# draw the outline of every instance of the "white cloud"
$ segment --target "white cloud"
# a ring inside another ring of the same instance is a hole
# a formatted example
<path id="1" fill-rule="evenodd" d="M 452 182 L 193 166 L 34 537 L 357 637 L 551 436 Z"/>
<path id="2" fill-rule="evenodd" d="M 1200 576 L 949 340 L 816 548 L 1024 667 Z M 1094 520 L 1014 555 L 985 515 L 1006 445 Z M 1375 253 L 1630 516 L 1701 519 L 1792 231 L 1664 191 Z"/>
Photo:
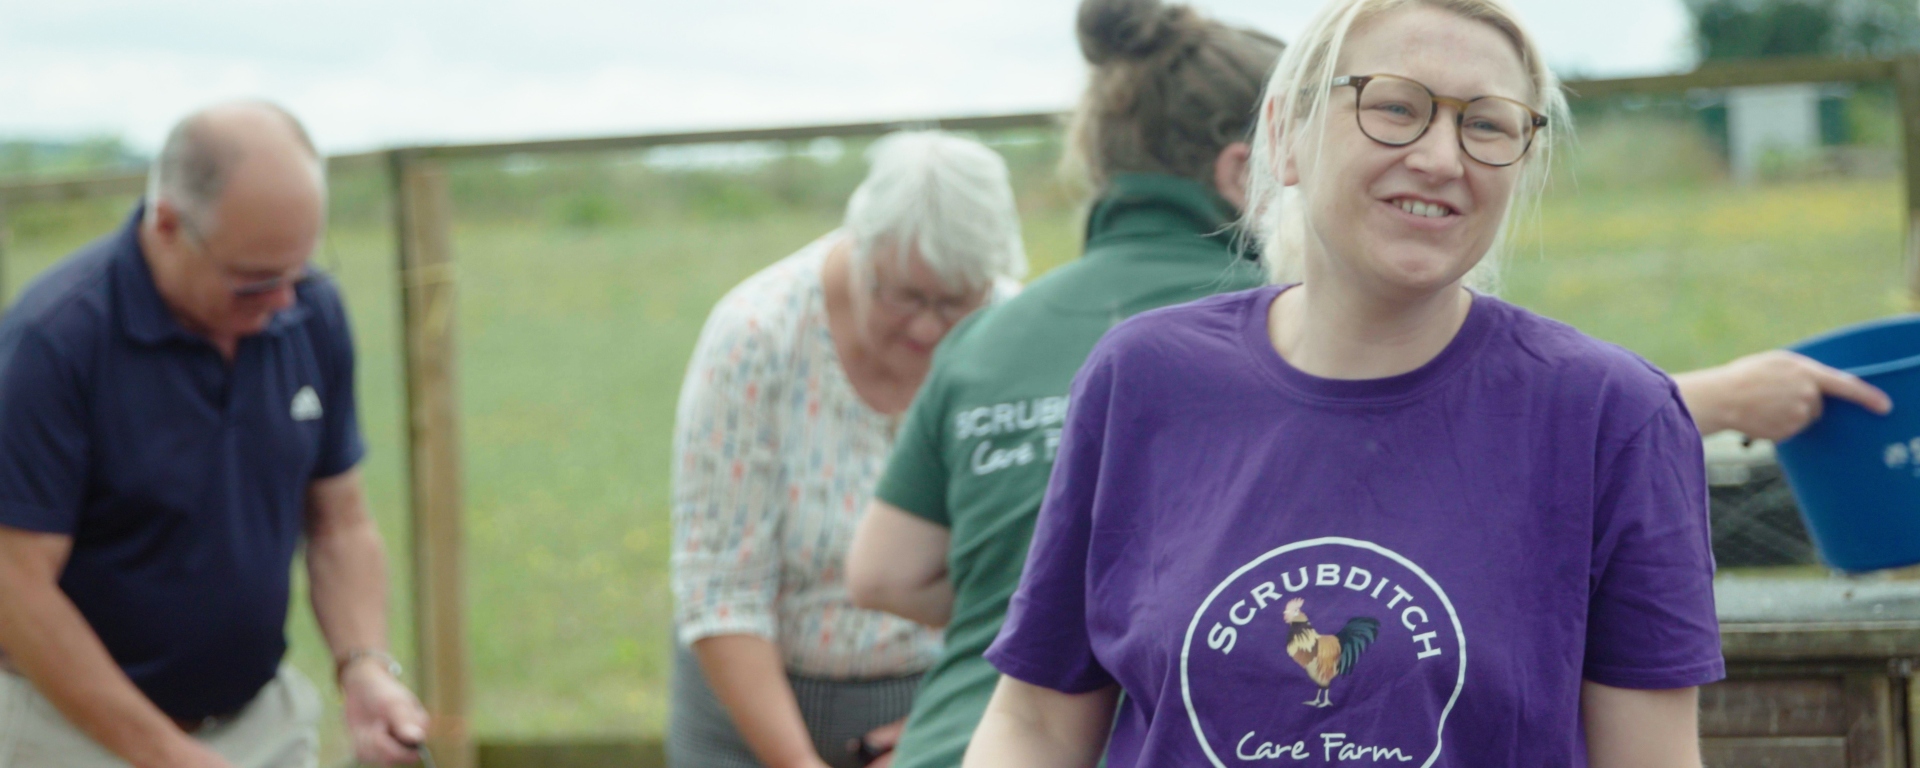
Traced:
<path id="1" fill-rule="evenodd" d="M 193 4 L 124 0 L 0 1 L 0 136 L 120 135 L 149 150 L 180 114 L 198 105 L 233 97 L 272 97 L 304 116 L 325 150 L 344 151 L 415 142 L 454 142 L 1003 112 L 1069 107 L 1085 73 L 1070 29 L 1077 0 L 976 0 L 962 4 L 884 0 L 710 0 L 701 4 L 599 0 L 339 0 L 321 5 L 265 0 L 198 0 Z M 1669 71 L 1685 67 L 1687 18 L 1678 0 L 1615 0 L 1605 4 L 1518 0 L 1557 67 L 1591 75 Z M 1295 37 L 1320 0 L 1213 0 L 1200 3 L 1212 15 Z"/>

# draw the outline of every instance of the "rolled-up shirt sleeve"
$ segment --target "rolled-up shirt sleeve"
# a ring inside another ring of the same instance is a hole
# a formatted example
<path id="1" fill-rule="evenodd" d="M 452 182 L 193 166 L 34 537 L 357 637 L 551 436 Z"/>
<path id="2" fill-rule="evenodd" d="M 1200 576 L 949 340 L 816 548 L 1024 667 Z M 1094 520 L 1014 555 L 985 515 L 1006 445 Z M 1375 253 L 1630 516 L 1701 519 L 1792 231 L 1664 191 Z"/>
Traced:
<path id="1" fill-rule="evenodd" d="M 777 539 L 783 484 L 776 456 L 784 355 L 773 337 L 744 310 L 724 303 L 711 316 L 691 358 L 677 409 L 673 461 L 671 578 L 678 638 L 683 645 L 711 636 L 744 634 L 778 640 L 776 600 L 780 590 L 781 558 Z"/>
<path id="2" fill-rule="evenodd" d="M 0 525 L 44 533 L 73 534 L 86 491 L 87 463 L 90 449 L 82 384 L 78 371 L 68 364 L 39 332 L 16 323 L 0 326 Z"/>

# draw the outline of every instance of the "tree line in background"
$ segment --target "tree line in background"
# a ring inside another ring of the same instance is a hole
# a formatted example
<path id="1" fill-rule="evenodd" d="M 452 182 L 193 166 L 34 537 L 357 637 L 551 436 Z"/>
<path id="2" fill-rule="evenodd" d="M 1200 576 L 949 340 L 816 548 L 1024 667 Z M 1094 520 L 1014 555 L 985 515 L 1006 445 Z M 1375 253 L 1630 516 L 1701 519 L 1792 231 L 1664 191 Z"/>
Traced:
<path id="1" fill-rule="evenodd" d="M 1695 45 L 1701 59 L 1712 61 L 1797 56 L 1891 57 L 1920 52 L 1920 10 L 1912 0 L 1685 0 L 1695 19 Z"/>
<path id="2" fill-rule="evenodd" d="M 29 140 L 0 141 L 0 177 L 35 175 L 50 175 L 144 169 L 147 157 L 128 148 L 123 140 L 118 138 L 91 138 L 77 141 Z"/>

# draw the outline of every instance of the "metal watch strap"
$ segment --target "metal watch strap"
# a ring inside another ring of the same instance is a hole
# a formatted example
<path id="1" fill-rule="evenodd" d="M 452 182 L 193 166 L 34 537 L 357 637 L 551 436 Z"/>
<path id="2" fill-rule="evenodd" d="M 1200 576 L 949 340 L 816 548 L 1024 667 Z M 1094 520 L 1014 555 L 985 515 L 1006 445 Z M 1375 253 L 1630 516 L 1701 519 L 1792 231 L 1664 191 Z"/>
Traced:
<path id="1" fill-rule="evenodd" d="M 369 658 L 374 658 L 384 662 L 385 668 L 397 681 L 403 673 L 403 668 L 396 658 L 386 651 L 380 649 L 366 648 L 352 650 L 340 657 L 336 662 L 336 683 L 341 681 L 347 668 L 362 659 Z"/>

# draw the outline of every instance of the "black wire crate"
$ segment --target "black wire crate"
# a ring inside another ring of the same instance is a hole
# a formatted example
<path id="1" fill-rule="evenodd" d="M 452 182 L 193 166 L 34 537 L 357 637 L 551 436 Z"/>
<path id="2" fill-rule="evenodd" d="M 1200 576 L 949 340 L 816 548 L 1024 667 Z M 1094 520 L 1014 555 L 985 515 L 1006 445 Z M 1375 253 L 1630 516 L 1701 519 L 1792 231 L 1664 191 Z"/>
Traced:
<path id="1" fill-rule="evenodd" d="M 1818 564 L 1817 556 L 1791 490 L 1779 465 L 1770 459 L 1711 464 L 1710 508 L 1713 552 L 1718 566 L 1724 568 L 1768 567 Z"/>

